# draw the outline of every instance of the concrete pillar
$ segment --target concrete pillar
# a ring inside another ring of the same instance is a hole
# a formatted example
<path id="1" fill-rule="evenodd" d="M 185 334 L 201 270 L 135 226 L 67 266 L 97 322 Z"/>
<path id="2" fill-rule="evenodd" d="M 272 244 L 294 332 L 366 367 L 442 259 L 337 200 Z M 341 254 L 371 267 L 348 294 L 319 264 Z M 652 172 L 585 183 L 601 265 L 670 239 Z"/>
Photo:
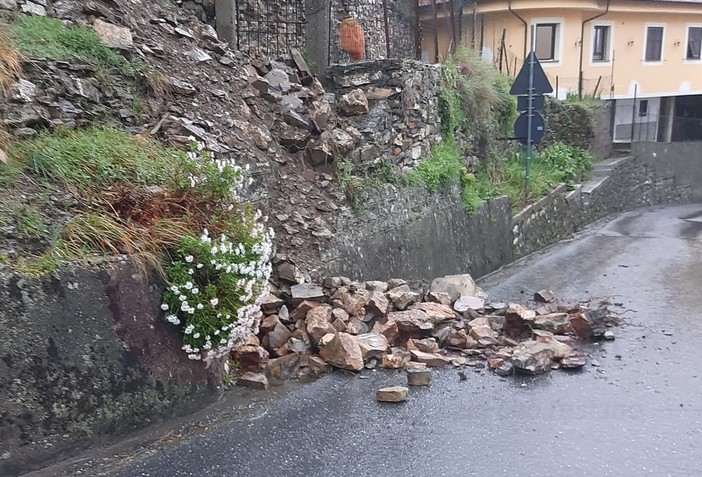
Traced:
<path id="1" fill-rule="evenodd" d="M 330 4 L 335 0 L 305 0 L 306 25 L 305 28 L 305 43 L 304 50 L 308 58 L 314 62 L 313 72 L 317 74 L 323 73 L 329 64 L 330 17 Z"/>
<path id="2" fill-rule="evenodd" d="M 235 0 L 215 0 L 216 30 L 220 39 L 236 47 L 236 9 Z"/>
<path id="3" fill-rule="evenodd" d="M 664 142 L 669 143 L 672 141 L 672 135 L 674 120 L 675 107 L 676 97 L 668 97 L 668 107 L 666 112 L 666 116 L 667 120 L 664 138 L 663 137 Z"/>

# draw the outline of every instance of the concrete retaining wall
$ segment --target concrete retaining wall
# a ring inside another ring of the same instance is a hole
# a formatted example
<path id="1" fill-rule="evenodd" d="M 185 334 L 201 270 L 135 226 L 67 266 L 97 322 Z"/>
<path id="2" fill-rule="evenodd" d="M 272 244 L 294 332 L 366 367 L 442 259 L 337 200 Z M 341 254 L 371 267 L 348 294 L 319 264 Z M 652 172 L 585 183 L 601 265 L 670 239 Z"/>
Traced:
<path id="1" fill-rule="evenodd" d="M 22 277 L 0 270 L 0 475 L 8 477 L 40 467 L 44 463 L 67 457 L 75 450 L 100 442 L 102 437 L 120 435 L 170 416 L 188 413 L 203 407 L 218 397 L 221 368 L 206 370 L 201 362 L 189 361 L 182 349 L 176 328 L 162 320 L 159 306 L 162 287 L 156 277 L 144 277 L 129 262 L 119 262 L 98 272 L 70 266 L 43 278 Z"/>

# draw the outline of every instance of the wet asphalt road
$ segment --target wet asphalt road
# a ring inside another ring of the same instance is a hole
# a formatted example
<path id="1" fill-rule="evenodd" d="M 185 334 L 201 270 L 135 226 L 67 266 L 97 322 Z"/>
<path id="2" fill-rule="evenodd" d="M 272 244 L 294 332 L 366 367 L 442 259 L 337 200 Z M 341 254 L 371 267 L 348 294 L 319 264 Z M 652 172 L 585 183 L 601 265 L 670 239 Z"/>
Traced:
<path id="1" fill-rule="evenodd" d="M 631 212 L 578 238 L 487 278 L 482 285 L 495 300 L 519 299 L 539 288 L 552 288 L 559 296 L 579 299 L 609 297 L 622 304 L 629 326 L 615 329 L 617 340 L 591 349 L 602 367 L 589 366 L 580 373 L 553 372 L 550 376 L 504 379 L 487 372 L 468 371 L 468 380 L 460 381 L 454 368 L 438 371 L 429 389 L 412 389 L 409 401 L 399 405 L 382 405 L 374 401 L 374 390 L 385 385 L 404 384 L 404 374 L 382 371 L 365 373 L 366 378 L 336 374 L 312 383 L 267 405 L 251 416 L 182 442 L 117 472 L 114 477 L 334 476 L 375 477 L 414 476 L 618 476 L 702 476 L 702 205 Z"/>

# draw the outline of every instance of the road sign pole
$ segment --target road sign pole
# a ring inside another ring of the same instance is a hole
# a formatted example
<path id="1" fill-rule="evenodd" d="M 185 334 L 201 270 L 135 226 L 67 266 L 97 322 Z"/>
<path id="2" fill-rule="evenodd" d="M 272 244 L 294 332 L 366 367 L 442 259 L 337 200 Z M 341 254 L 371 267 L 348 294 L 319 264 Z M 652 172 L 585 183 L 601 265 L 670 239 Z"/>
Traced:
<path id="1" fill-rule="evenodd" d="M 535 37 L 535 25 L 531 25 L 531 34 L 529 62 L 529 77 L 527 121 L 527 150 L 526 159 L 525 182 L 525 193 L 527 198 L 529 195 L 529 190 L 530 168 L 533 151 L 532 128 L 532 120 L 534 112 L 533 107 L 534 77 L 534 59 Z"/>

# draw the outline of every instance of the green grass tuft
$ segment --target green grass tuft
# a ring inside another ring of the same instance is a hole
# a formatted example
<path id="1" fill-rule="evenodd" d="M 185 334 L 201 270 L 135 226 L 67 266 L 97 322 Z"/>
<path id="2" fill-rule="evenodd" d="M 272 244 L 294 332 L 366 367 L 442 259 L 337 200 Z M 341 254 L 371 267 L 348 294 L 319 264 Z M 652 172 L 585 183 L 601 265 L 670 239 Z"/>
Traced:
<path id="1" fill-rule="evenodd" d="M 22 16 L 9 27 L 11 36 L 17 48 L 26 56 L 44 58 L 56 60 L 81 60 L 91 64 L 104 74 L 109 70 L 116 70 L 127 77 L 136 77 L 138 73 L 138 67 L 103 43 L 99 37 L 92 29 L 81 26 L 66 26 L 60 20 L 37 16 Z"/>

